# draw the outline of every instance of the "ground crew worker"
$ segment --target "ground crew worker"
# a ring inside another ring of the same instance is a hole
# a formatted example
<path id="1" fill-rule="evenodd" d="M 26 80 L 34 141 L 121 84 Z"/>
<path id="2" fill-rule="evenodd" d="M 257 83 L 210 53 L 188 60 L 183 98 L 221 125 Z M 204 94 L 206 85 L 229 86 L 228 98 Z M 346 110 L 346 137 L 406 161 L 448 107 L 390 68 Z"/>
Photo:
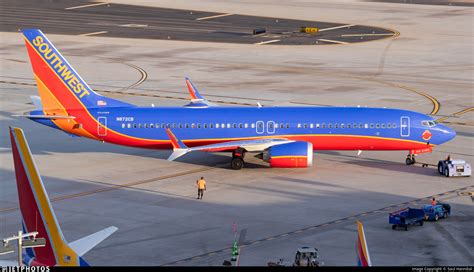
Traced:
<path id="1" fill-rule="evenodd" d="M 431 205 L 435 206 L 437 203 L 437 202 L 433 196 L 431 203 Z"/>
<path id="2" fill-rule="evenodd" d="M 206 182 L 202 176 L 200 179 L 196 181 L 196 182 L 198 189 L 198 195 L 197 199 L 202 199 L 203 195 L 203 193 L 206 189 Z"/>
<path id="3" fill-rule="evenodd" d="M 451 159 L 450 155 L 448 155 L 445 161 L 449 162 Z"/>

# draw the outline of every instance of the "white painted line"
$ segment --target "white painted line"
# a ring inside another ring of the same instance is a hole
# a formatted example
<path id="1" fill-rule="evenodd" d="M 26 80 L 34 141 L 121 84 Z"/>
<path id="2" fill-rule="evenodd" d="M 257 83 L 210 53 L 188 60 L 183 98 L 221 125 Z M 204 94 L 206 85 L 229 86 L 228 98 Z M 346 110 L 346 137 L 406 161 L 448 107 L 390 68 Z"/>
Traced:
<path id="1" fill-rule="evenodd" d="M 392 36 L 396 34 L 394 33 L 381 33 L 379 34 L 345 34 L 340 36 L 344 37 L 348 37 L 365 36 Z"/>
<path id="2" fill-rule="evenodd" d="M 257 43 L 253 43 L 256 45 L 260 45 L 272 43 L 280 41 L 281 40 L 276 39 L 275 40 L 271 40 Z"/>
<path id="3" fill-rule="evenodd" d="M 108 33 L 108 31 L 98 31 L 100 32 L 96 32 L 81 34 L 77 36 L 88 36 L 97 35 L 101 34 Z"/>
<path id="4" fill-rule="evenodd" d="M 124 25 L 120 25 L 118 26 L 125 27 L 140 28 L 145 28 L 149 26 L 145 24 L 122 24 Z"/>
<path id="5" fill-rule="evenodd" d="M 109 4 L 108 2 L 100 2 L 102 3 L 97 3 L 84 5 L 71 7 L 65 8 L 65 10 L 69 10 L 82 8 L 96 6 L 102 5 Z"/>
<path id="6" fill-rule="evenodd" d="M 322 39 L 318 39 L 318 41 L 328 42 L 331 43 L 344 44 L 348 44 L 350 43 L 339 41 L 334 40 Z"/>
<path id="7" fill-rule="evenodd" d="M 350 25 L 345 25 L 334 27 L 327 28 L 323 29 L 319 29 L 319 33 L 320 32 L 331 30 L 337 29 L 351 27 L 356 25 L 352 24 L 348 24 Z"/>
<path id="8" fill-rule="evenodd" d="M 211 16 L 198 18 L 195 20 L 204 20 L 216 18 L 228 16 L 233 15 L 232 13 L 224 13 L 226 14 L 222 14 Z"/>

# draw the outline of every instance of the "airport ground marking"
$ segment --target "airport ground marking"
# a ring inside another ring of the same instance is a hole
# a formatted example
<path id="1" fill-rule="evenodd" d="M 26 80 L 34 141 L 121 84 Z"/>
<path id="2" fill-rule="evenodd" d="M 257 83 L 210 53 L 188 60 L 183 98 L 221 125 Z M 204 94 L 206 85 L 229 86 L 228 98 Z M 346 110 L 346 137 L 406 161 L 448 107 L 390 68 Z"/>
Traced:
<path id="1" fill-rule="evenodd" d="M 147 93 L 137 93 L 117 90 L 115 91 L 106 90 L 94 89 L 94 91 L 105 94 L 120 95 L 138 96 L 145 97 L 151 97 L 169 99 L 189 101 L 189 98 L 185 97 L 176 97 L 167 95 L 163 95 Z M 224 104 L 228 104 L 248 106 L 255 106 L 255 103 L 235 102 L 226 101 L 220 100 L 208 100 L 211 102 Z M 7 81 L 0 80 L 0 83 L 6 84 L 19 85 L 29 86 L 36 87 L 36 83 L 23 83 L 19 82 Z M 257 100 L 261 101 L 276 102 L 272 100 L 260 99 L 247 98 L 250 99 Z"/>
<path id="2" fill-rule="evenodd" d="M 343 44 L 350 44 L 347 42 L 339 41 L 335 40 L 323 39 L 318 39 L 318 41 L 326 42 L 330 43 Z"/>
<path id="3" fill-rule="evenodd" d="M 173 174 L 161 176 L 153 178 L 121 184 L 108 186 L 103 188 L 71 194 L 52 198 L 49 200 L 52 202 L 60 201 L 68 199 L 76 198 L 94 194 L 106 192 L 118 189 L 127 188 L 132 188 L 135 186 L 153 182 L 187 175 L 201 172 L 214 169 L 213 167 L 203 167 L 192 170 L 190 170 Z M 16 210 L 19 208 L 17 207 L 10 207 L 8 208 L 0 208 L 0 212 L 6 212 Z"/>
<path id="4" fill-rule="evenodd" d="M 437 99 L 427 94 L 409 87 L 397 84 L 390 82 L 367 77 L 359 76 L 351 74 L 345 74 L 343 75 L 352 78 L 362 80 L 375 82 L 381 84 L 410 91 L 422 96 L 423 96 L 431 101 L 433 105 L 432 111 L 428 114 L 432 115 L 436 114 L 440 108 L 440 104 Z M 183 97 L 176 97 L 156 94 L 138 93 L 118 91 L 102 90 L 98 90 L 94 90 L 102 93 L 106 93 L 124 95 L 152 97 L 171 99 L 183 100 L 187 101 L 190 99 Z M 219 100 L 209 100 L 210 102 L 226 104 L 231 104 L 249 106 L 255 106 L 255 103 L 236 102 L 232 102 Z M 23 83 L 8 81 L 0 81 L 0 83 L 22 85 L 37 86 L 33 83 Z M 303 104 L 312 105 L 316 105 L 320 106 L 320 104 L 315 104 L 300 102 L 294 102 L 290 101 L 290 103 Z M 471 110 L 469 107 L 468 109 L 462 111 L 457 115 L 467 112 Z M 468 125 L 472 126 L 473 124 L 461 123 L 461 125 Z M 326 72 L 322 74 L 333 74 Z M 271 102 L 276 102 L 271 100 L 265 100 Z M 444 123 L 450 123 L 449 121 Z"/>
<path id="5" fill-rule="evenodd" d="M 423 92 L 417 90 L 413 88 L 398 84 L 386 81 L 379 80 L 374 78 L 370 78 L 352 75 L 347 75 L 350 77 L 371 81 L 390 86 L 410 91 L 420 95 L 423 96 L 428 99 L 432 102 L 433 106 L 431 113 L 428 114 L 433 115 L 437 114 L 440 108 L 440 104 L 438 100 L 432 96 Z"/>
<path id="6" fill-rule="evenodd" d="M 149 26 L 145 24 L 123 24 L 118 26 L 123 27 L 138 28 L 145 28 Z"/>
<path id="7" fill-rule="evenodd" d="M 281 41 L 277 39 L 273 39 L 275 40 L 264 41 L 256 43 L 253 44 L 256 45 L 261 45 L 273 43 Z"/>
<path id="8" fill-rule="evenodd" d="M 82 34 L 77 35 L 79 36 L 90 36 L 102 34 L 108 33 L 108 31 L 97 31 L 99 32 L 94 32 Z"/>
<path id="9" fill-rule="evenodd" d="M 393 36 L 396 34 L 394 33 L 374 33 L 370 34 L 342 34 L 341 37 L 357 37 L 361 36 L 359 37 L 368 36 Z"/>
<path id="10" fill-rule="evenodd" d="M 231 13 L 224 13 L 226 14 L 222 14 L 210 16 L 198 18 L 196 18 L 196 20 L 201 21 L 201 20 L 205 20 L 217 18 L 229 16 L 234 15 Z"/>
<path id="11" fill-rule="evenodd" d="M 349 25 L 345 25 L 333 27 L 321 29 L 319 29 L 319 32 L 322 32 L 332 30 L 343 28 L 346 28 L 351 27 L 356 25 L 354 24 L 347 24 Z"/>
<path id="12" fill-rule="evenodd" d="M 276 239 L 286 237 L 293 234 L 299 234 L 304 232 L 308 230 L 312 230 L 316 228 L 329 226 L 330 225 L 337 224 L 350 219 L 355 219 L 359 217 L 366 216 L 371 213 L 381 212 L 388 209 L 392 209 L 398 206 L 403 205 L 407 205 L 416 202 L 425 201 L 430 199 L 434 196 L 440 195 L 444 193 L 440 193 L 435 195 L 419 198 L 415 200 L 405 202 L 374 210 L 356 215 L 354 215 L 341 219 L 313 226 L 308 227 L 290 232 L 272 236 L 264 238 L 257 240 L 245 242 L 240 246 L 249 246 L 258 244 L 262 242 L 275 240 Z M 198 256 L 200 257 L 207 256 L 212 253 L 216 254 L 231 250 L 230 247 L 207 253 L 168 263 L 162 265 L 164 266 L 180 264 L 184 262 L 189 261 Z M 463 191 L 470 189 L 474 189 L 473 185 L 452 190 L 447 192 L 451 193 Z"/>
<path id="13" fill-rule="evenodd" d="M 138 81 L 127 87 L 119 90 L 119 91 L 124 90 L 128 90 L 128 89 L 136 87 L 142 83 L 147 79 L 148 75 L 146 71 L 142 68 L 133 64 L 125 63 L 125 65 L 129 66 L 135 69 L 140 73 L 141 77 Z"/>
<path id="14" fill-rule="evenodd" d="M 109 4 L 108 2 L 102 2 L 98 3 L 84 5 L 65 8 L 65 10 L 70 10 L 84 8 L 89 7 L 102 5 Z"/>
<path id="15" fill-rule="evenodd" d="M 452 117 L 456 117 L 464 114 L 471 111 L 474 111 L 474 107 L 470 107 L 465 109 L 464 109 L 460 111 L 454 113 L 450 116 L 447 116 L 440 118 L 437 119 L 436 122 L 443 122 L 449 118 Z M 449 122 L 444 122 L 447 123 Z"/>

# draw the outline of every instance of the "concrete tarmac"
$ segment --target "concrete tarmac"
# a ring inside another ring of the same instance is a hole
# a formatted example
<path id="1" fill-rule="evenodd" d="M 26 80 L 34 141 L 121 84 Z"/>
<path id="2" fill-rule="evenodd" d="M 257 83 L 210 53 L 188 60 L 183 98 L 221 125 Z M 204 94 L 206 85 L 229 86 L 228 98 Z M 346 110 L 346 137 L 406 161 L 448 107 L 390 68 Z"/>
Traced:
<path id="1" fill-rule="evenodd" d="M 7 126 L 17 126 L 24 129 L 65 237 L 69 242 L 114 224 L 119 230 L 83 257 L 92 265 L 207 265 L 220 266 L 229 256 L 234 234 L 232 226 L 235 221 L 242 243 L 240 265 L 264 266 L 281 258 L 292 262 L 297 247 L 316 246 L 325 265 L 355 266 L 356 219 L 363 222 L 373 265 L 435 266 L 440 265 L 472 265 L 474 261 L 474 205 L 470 197 L 460 196 L 460 192 L 473 191 L 473 178 L 447 178 L 438 175 L 436 168 L 404 165 L 405 152 L 341 152 L 316 153 L 313 167 L 306 169 L 272 169 L 256 158 L 249 159 L 247 167 L 240 171 L 229 170 L 229 155 L 192 153 L 174 162 L 165 161 L 170 152 L 136 149 L 71 137 L 61 132 L 12 115 L 34 109 L 28 97 L 37 93 L 22 37 L 19 33 L 1 32 L 0 110 L 0 237 L 10 236 L 20 229 L 20 216 Z M 473 107 L 472 78 L 473 74 L 471 8 L 421 5 L 413 6 L 379 3 L 333 3 L 286 1 L 273 3 L 269 9 L 259 9 L 261 16 L 313 20 L 316 13 L 321 14 L 320 20 L 379 26 L 399 30 L 401 34 L 398 38 L 364 43 L 318 47 L 215 43 L 46 34 L 88 83 L 106 95 L 140 105 L 168 106 L 185 104 L 187 95 L 183 77 L 190 76 L 205 97 L 223 104 L 230 103 L 277 105 L 353 105 L 402 108 L 427 113 L 433 112 L 434 102 L 419 93 L 434 97 L 439 104 L 435 117 L 446 117 L 445 122 L 457 131 L 457 138 L 434 149 L 434 153 L 417 156 L 418 161 L 433 164 L 449 155 L 474 163 L 473 114 L 468 109 Z M 452 205 L 452 216 L 439 222 L 426 222 L 423 227 L 414 226 L 407 231 L 392 230 L 388 222 L 388 213 L 407 206 L 418 207 L 433 196 Z M 266 3 L 253 1 L 244 6 L 231 2 L 227 4 L 203 1 L 189 4 L 188 9 L 256 15 L 252 12 Z M 202 176 L 206 178 L 209 186 L 202 200 L 197 200 L 195 181 Z M 182 8 L 183 1 L 156 1 L 170 8 Z M 12 255 L 4 255 L 0 259 L 13 259 Z"/>
<path id="2" fill-rule="evenodd" d="M 309 21 L 280 18 L 241 15 L 230 13 L 216 13 L 191 10 L 182 10 L 128 5 L 102 2 L 92 4 L 84 0 L 70 1 L 38 2 L 32 5 L 30 1 L 23 0 L 19 1 L 8 0 L 0 2 L 0 31 L 8 31 L 12 32 L 27 28 L 39 28 L 51 34 L 74 34 L 86 36 L 93 36 L 194 41 L 260 44 L 289 45 L 305 45 L 344 44 L 375 40 L 397 36 L 397 31 L 370 26 L 316 21 Z"/>

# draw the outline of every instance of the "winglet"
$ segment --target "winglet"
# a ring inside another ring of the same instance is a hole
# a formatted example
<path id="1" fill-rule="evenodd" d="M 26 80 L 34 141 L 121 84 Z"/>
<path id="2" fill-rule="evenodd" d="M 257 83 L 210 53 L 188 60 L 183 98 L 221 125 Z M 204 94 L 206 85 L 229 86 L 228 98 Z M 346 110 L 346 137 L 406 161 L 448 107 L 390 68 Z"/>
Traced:
<path id="1" fill-rule="evenodd" d="M 359 221 L 357 221 L 358 233 L 357 245 L 356 246 L 357 256 L 358 266 L 372 266 L 372 265 L 367 244 L 365 237 L 364 229 L 362 223 Z"/>
<path id="2" fill-rule="evenodd" d="M 167 133 L 173 147 L 173 152 L 168 159 L 168 161 L 172 161 L 182 156 L 191 151 L 184 143 L 175 136 L 169 128 L 166 128 L 166 133 Z"/>
<path id="3" fill-rule="evenodd" d="M 182 141 L 177 138 L 172 132 L 169 128 L 166 128 L 166 132 L 168 135 L 172 144 L 173 148 L 173 150 L 180 149 L 187 149 L 187 146 L 182 143 Z"/>
<path id="4" fill-rule="evenodd" d="M 190 94 L 192 100 L 196 100 L 201 99 L 199 100 L 204 100 L 204 98 L 202 97 L 197 89 L 191 81 L 189 77 L 185 77 L 187 87 Z"/>

